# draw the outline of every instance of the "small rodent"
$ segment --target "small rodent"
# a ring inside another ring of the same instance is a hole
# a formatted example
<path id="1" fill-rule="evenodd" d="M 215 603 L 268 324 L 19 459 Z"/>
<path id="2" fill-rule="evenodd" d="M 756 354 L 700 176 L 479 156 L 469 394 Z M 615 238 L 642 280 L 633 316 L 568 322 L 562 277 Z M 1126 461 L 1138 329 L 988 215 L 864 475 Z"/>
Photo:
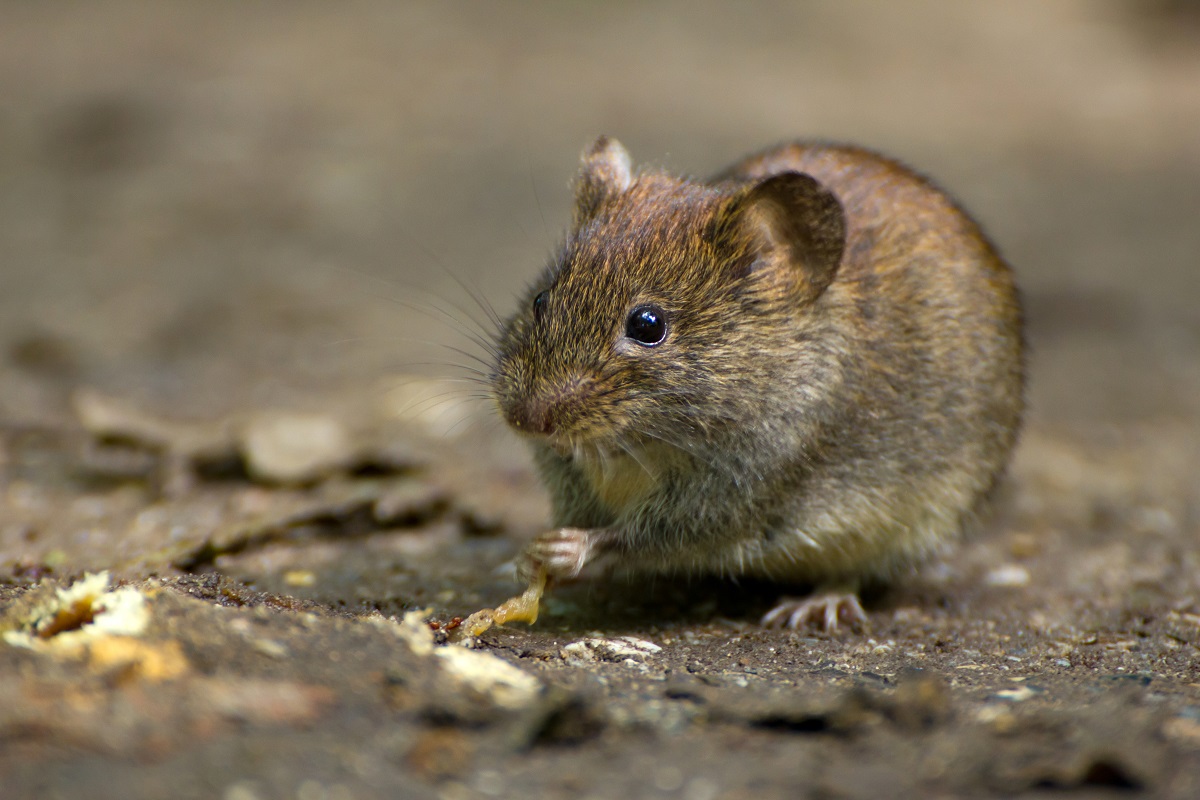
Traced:
<path id="1" fill-rule="evenodd" d="M 602 136 L 585 152 L 576 185 L 573 225 L 556 255 L 499 334 L 492 389 L 505 421 L 527 439 L 552 500 L 554 529 L 534 539 L 518 562 L 524 576 L 544 571 L 552 581 L 570 578 L 598 559 L 632 570 L 756 576 L 817 589 L 808 600 L 783 600 L 763 623 L 825 626 L 866 621 L 856 595 L 862 582 L 887 580 L 938 551 L 978 517 L 1010 458 L 1022 415 L 1024 374 L 1022 313 L 1011 270 L 967 214 L 929 182 L 888 158 L 853 146 L 795 143 L 764 151 L 703 182 L 633 168 L 620 143 Z"/>

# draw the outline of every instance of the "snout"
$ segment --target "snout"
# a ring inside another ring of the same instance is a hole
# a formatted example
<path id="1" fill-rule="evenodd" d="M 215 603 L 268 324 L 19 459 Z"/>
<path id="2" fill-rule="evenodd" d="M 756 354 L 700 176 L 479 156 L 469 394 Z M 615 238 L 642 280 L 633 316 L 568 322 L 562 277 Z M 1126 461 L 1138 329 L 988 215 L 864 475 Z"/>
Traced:
<path id="1" fill-rule="evenodd" d="M 503 415 L 510 426 L 519 432 L 531 435 L 551 437 L 571 432 L 586 413 L 588 401 L 592 393 L 592 382 L 585 379 L 576 379 L 558 386 L 531 393 L 502 403 Z"/>
<path id="2" fill-rule="evenodd" d="M 505 409 L 505 418 L 511 427 L 523 433 L 548 436 L 554 434 L 558 428 L 558 423 L 556 409 L 550 404 L 538 399 L 531 399 L 526 401 L 514 403 Z"/>

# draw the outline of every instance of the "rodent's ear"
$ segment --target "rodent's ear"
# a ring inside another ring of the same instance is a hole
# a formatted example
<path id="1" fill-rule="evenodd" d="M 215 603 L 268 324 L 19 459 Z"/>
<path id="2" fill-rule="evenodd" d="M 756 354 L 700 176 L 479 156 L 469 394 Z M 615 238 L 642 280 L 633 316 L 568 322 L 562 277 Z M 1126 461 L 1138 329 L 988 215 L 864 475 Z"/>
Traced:
<path id="1" fill-rule="evenodd" d="M 734 201 L 731 212 L 736 218 L 736 223 L 759 240 L 758 245 L 771 252 L 772 260 L 779 260 L 800 271 L 804 281 L 803 291 L 808 300 L 818 297 L 832 281 L 840 264 L 846 242 L 846 222 L 843 208 L 837 197 L 811 176 L 797 172 L 786 172 L 765 178 L 751 187 L 747 193 Z"/>
<path id="2" fill-rule="evenodd" d="M 606 198 L 624 191 L 632 184 L 632 169 L 630 156 L 624 147 L 615 139 L 602 135 L 583 153 L 581 170 L 575 184 L 575 200 L 574 223 L 578 228 L 594 215 Z"/>

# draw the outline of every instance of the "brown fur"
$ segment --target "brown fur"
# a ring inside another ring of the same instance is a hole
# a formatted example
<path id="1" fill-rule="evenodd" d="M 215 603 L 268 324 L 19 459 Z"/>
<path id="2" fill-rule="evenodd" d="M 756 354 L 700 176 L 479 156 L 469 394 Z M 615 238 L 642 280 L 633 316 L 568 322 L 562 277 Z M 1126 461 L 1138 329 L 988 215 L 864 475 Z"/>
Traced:
<path id="1" fill-rule="evenodd" d="M 501 333 L 494 392 L 505 419 L 528 437 L 553 502 L 555 526 L 583 529 L 590 543 L 625 567 L 659 571 L 712 571 L 815 583 L 889 577 L 953 539 L 975 518 L 1008 462 L 1023 408 L 1022 319 L 1011 272 L 972 220 L 931 184 L 893 161 L 854 147 L 790 144 L 750 157 L 707 183 L 681 179 L 656 171 L 633 174 L 622 146 L 603 137 L 586 153 L 578 182 L 575 222 L 557 255 Z M 624 336 L 629 313 L 650 303 L 666 312 L 668 333 L 663 343 L 647 348 Z M 535 313 L 533 299 L 544 292 L 545 304 Z"/>

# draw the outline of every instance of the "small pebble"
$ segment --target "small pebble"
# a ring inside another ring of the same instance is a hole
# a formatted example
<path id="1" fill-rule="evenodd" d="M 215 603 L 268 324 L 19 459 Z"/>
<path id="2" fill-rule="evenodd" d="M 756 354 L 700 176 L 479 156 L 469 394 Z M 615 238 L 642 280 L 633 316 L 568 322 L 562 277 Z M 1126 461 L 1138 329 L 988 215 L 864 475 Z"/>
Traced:
<path id="1" fill-rule="evenodd" d="M 562 648 L 563 658 L 581 662 L 598 661 L 624 662 L 628 660 L 643 661 L 661 651 L 661 647 L 651 642 L 630 636 L 612 638 L 592 637 L 568 644 Z"/>
<path id="2" fill-rule="evenodd" d="M 985 576 L 984 580 L 987 585 L 997 587 L 1017 587 L 1027 585 L 1030 581 L 1030 575 L 1024 567 L 1014 564 L 1009 564 L 994 569 Z"/>
<path id="3" fill-rule="evenodd" d="M 284 573 L 284 581 L 288 586 L 297 587 L 306 587 L 311 586 L 315 583 L 316 579 L 315 573 L 309 570 L 292 570 Z"/>

